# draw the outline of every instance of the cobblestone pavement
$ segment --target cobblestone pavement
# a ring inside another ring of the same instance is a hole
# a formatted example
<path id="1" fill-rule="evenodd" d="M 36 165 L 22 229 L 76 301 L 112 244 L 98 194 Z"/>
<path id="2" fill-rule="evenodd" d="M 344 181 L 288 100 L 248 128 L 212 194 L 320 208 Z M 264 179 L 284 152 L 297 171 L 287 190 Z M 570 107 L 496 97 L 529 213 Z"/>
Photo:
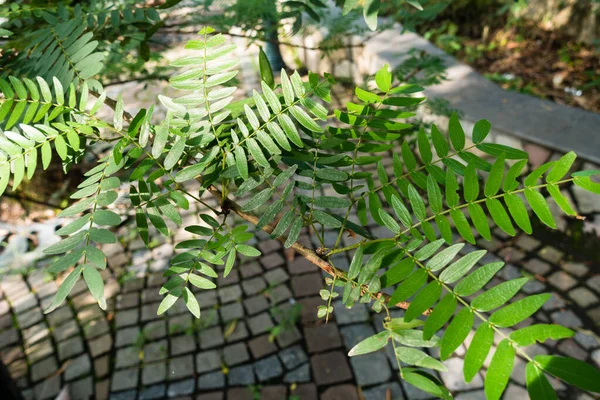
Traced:
<path id="1" fill-rule="evenodd" d="M 194 320 L 181 301 L 164 315 L 156 316 L 160 286 L 166 280 L 161 276 L 173 254 L 173 245 L 191 234 L 173 226 L 175 233 L 171 243 L 156 235 L 149 250 L 134 236 L 131 221 L 127 221 L 119 229 L 124 242 L 104 247 L 110 264 L 103 273 L 106 283 L 107 311 L 102 311 L 95 303 L 81 280 L 65 305 L 48 315 L 41 314 L 57 289 L 57 283 L 44 273 L 44 260 L 30 274 L 6 276 L 0 283 L 0 355 L 26 399 L 51 399 L 67 384 L 73 398 L 149 399 L 172 398 L 204 400 L 231 399 L 361 399 L 427 399 L 428 395 L 400 381 L 391 351 L 383 351 L 350 359 L 345 354 L 359 341 L 381 329 L 382 315 L 375 315 L 363 304 L 357 304 L 351 312 L 334 302 L 333 320 L 326 324 L 316 317 L 317 306 L 323 304 L 318 293 L 323 286 L 323 276 L 312 263 L 283 250 L 280 244 L 261 233 L 257 234 L 257 244 L 263 254 L 259 259 L 241 260 L 228 277 L 217 279 L 218 290 L 197 292 L 202 309 L 202 319 Z M 517 327 L 534 322 L 556 322 L 578 331 L 573 339 L 530 346 L 530 354 L 547 353 L 566 355 L 600 365 L 600 343 L 597 336 L 600 317 L 600 276 L 598 268 L 597 234 L 600 230 L 600 202 L 574 186 L 565 190 L 587 220 L 583 221 L 558 217 L 559 229 L 579 240 L 562 240 L 540 226 L 535 227 L 533 236 L 507 237 L 496 228 L 492 242 L 478 241 L 477 247 L 490 250 L 480 264 L 502 259 L 507 264 L 492 284 L 524 275 L 534 277 L 524 288 L 524 294 L 550 291 L 554 295 L 540 312 Z M 449 370 L 439 376 L 458 399 L 483 399 L 483 371 L 468 385 L 462 379 L 462 366 L 465 350 L 462 346 L 446 364 Z M 505 399 L 527 398 L 524 383 L 524 362 L 518 358 Z M 538 146 L 515 142 L 529 151 L 533 167 L 560 155 Z M 553 381 L 563 398 L 584 400 L 591 397 Z M 196 209 L 185 213 L 183 226 L 200 223 Z M 348 259 L 344 256 L 334 259 L 337 267 L 347 268 Z M 376 235 L 386 235 L 385 230 L 373 224 L 368 228 Z M 301 243 L 316 246 L 308 232 L 304 232 Z M 251 87 L 252 75 L 247 69 L 244 75 L 246 90 Z M 599 169 L 592 165 L 580 163 L 579 168 Z M 326 232 L 326 242 L 336 239 Z M 356 239 L 345 237 L 344 243 L 349 244 Z M 466 244 L 464 252 L 475 248 Z"/>

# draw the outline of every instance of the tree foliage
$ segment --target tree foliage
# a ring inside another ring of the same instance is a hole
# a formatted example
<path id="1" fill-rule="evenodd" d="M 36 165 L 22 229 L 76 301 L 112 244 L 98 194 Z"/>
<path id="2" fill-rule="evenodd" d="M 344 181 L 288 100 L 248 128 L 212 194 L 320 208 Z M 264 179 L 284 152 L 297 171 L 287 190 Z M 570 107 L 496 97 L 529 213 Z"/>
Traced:
<path id="1" fill-rule="evenodd" d="M 475 124 L 470 145 L 457 115 L 450 117 L 447 137 L 435 126 L 407 137 L 416 106 L 426 101 L 416 84 L 396 84 L 387 64 L 374 75 L 372 89 L 355 88 L 356 101 L 329 113 L 333 76 L 281 72 L 277 84 L 267 62 L 261 61 L 262 90 L 245 99 L 234 102 L 236 67 L 235 46 L 206 26 L 185 46 L 189 54 L 171 64 L 170 86 L 181 93 L 178 97 L 158 96 L 158 103 L 168 111 L 159 124 L 152 118 L 154 105 L 131 116 L 121 97 L 112 101 L 94 77 L 102 68 L 103 53 L 97 51 L 98 24 L 108 28 L 132 21 L 159 20 L 157 10 L 136 8 L 131 14 L 126 9 L 96 14 L 82 10 L 28 11 L 22 8 L 23 17 L 47 22 L 0 82 L 0 195 L 9 185 L 14 189 L 57 156 L 66 167 L 79 161 L 92 143 L 105 142 L 111 149 L 85 176 L 68 207 L 60 215 L 73 221 L 56 232 L 64 238 L 44 251 L 54 259 L 48 271 L 65 277 L 46 314 L 62 304 L 78 280 L 83 278 L 99 307 L 106 307 L 101 273 L 108 263 L 101 246 L 118 240 L 109 228 L 121 224 L 121 216 L 110 206 L 117 200 L 117 189 L 128 184 L 130 205 L 140 237 L 148 246 L 151 230 L 169 237 L 171 224 L 182 225 L 181 210 L 188 210 L 190 198 L 215 212 L 201 214 L 202 224 L 184 227 L 193 237 L 179 242 L 165 276 L 169 278 L 159 291 L 164 297 L 157 312 L 164 313 L 177 302 L 183 302 L 194 316 L 202 318 L 194 291 L 214 289 L 219 267 L 227 277 L 239 255 L 256 258 L 261 252 L 247 243 L 255 234 L 246 225 L 230 224 L 232 212 L 284 242 L 331 275 L 322 296 L 326 303 L 317 310 L 319 317 L 328 318 L 339 286 L 343 305 L 350 308 L 358 302 L 371 304 L 375 311 L 385 313 L 383 331 L 357 344 L 348 355 L 359 356 L 392 345 L 402 379 L 437 397 L 448 398 L 452 395 L 429 370 L 446 371 L 444 363 L 466 339 L 477 320 L 479 325 L 465 355 L 464 378 L 468 382 L 477 374 L 498 339 L 485 380 L 485 393 L 490 400 L 502 397 L 517 355 L 527 360 L 526 381 L 531 398 L 544 399 L 556 396 L 545 375 L 550 375 L 588 391 L 599 392 L 600 373 L 595 368 L 573 359 L 548 355 L 531 358 L 524 350 L 533 343 L 572 337 L 573 331 L 558 325 L 531 325 L 506 335 L 501 328 L 512 327 L 534 314 L 550 297 L 544 293 L 511 301 L 530 278 L 517 278 L 491 287 L 487 285 L 503 267 L 502 261 L 478 265 L 487 252 L 468 250 L 462 240 L 475 244 L 474 232 L 489 240 L 493 225 L 512 236 L 519 230 L 532 233 L 531 214 L 553 229 L 556 225 L 542 190 L 546 190 L 566 215 L 577 215 L 559 188 L 570 182 L 594 193 L 600 193 L 600 185 L 591 179 L 598 171 L 569 172 L 576 156 L 571 152 L 524 175 L 528 153 L 503 145 L 485 142 L 492 126 L 485 119 Z M 303 228 L 310 228 L 322 245 L 318 254 L 296 243 Z M 348 252 L 354 255 L 347 271 L 335 266 L 335 255 Z M 365 227 L 371 220 L 390 231 L 385 237 L 374 237 Z M 372 27 L 377 2 L 360 2 Z M 114 111 L 112 120 L 97 119 L 96 112 L 106 104 Z M 361 237 L 354 245 L 342 246 L 342 238 L 347 233 Z M 217 209 L 205 204 L 201 197 L 208 192 L 218 200 Z M 440 347 L 440 361 L 418 349 Z M 392 318 L 389 310 L 397 306 L 405 310 L 402 318 Z M 194 180 L 200 184 L 199 192 L 191 193 L 185 183 Z M 335 231 L 335 243 L 325 243 L 325 229 Z M 391 170 L 384 165 L 384 155 L 393 152 Z M 359 3 L 346 0 L 346 9 Z M 476 154 L 487 154 L 492 163 Z"/>

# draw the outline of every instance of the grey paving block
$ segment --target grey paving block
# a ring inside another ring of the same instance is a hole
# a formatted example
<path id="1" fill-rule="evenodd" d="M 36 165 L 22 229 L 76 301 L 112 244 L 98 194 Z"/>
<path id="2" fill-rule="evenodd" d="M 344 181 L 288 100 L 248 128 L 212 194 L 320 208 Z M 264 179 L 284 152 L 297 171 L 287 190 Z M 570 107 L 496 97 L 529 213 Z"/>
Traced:
<path id="1" fill-rule="evenodd" d="M 254 363 L 254 369 L 258 378 L 259 382 L 263 382 L 268 380 L 283 375 L 283 369 L 282 365 L 277 356 L 271 356 L 264 359 L 258 361 Z"/>

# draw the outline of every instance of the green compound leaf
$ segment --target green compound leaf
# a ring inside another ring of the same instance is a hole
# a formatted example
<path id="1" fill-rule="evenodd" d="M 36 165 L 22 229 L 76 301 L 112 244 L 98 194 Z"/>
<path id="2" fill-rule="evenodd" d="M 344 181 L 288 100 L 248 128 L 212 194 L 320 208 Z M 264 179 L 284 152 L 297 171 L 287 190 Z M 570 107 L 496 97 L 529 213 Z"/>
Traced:
<path id="1" fill-rule="evenodd" d="M 403 368 L 403 379 L 408 383 L 420 389 L 425 392 L 442 399 L 449 400 L 453 398 L 451 394 L 445 386 L 435 377 L 423 371 L 410 368 Z"/>
<path id="2" fill-rule="evenodd" d="M 515 350 L 510 343 L 508 339 L 504 339 L 500 343 L 490 363 L 484 382 L 484 389 L 487 399 L 492 400 L 499 400 L 507 385 L 513 368 L 515 355 Z"/>
<path id="3" fill-rule="evenodd" d="M 512 340 L 520 346 L 528 346 L 538 342 L 542 343 L 549 339 L 556 340 L 573 337 L 576 333 L 571 330 L 560 325 L 546 324 L 535 324 L 515 331 L 510 334 L 510 339 Z"/>
<path id="4" fill-rule="evenodd" d="M 452 283 L 460 279 L 488 252 L 484 250 L 478 250 L 470 253 L 461 258 L 457 261 L 451 265 L 442 272 L 439 277 L 440 281 L 447 283 Z"/>
<path id="5" fill-rule="evenodd" d="M 404 317 L 405 321 L 410 322 L 416 318 L 436 303 L 440 297 L 442 292 L 442 287 L 440 283 L 436 281 L 432 281 L 415 296 L 407 310 Z"/>
<path id="6" fill-rule="evenodd" d="M 407 364 L 425 368 L 432 369 L 440 371 L 447 371 L 447 368 L 439 361 L 420 350 L 414 348 L 406 347 L 397 347 L 395 351 L 398 358 L 403 362 Z"/>
<path id="7" fill-rule="evenodd" d="M 529 396 L 531 400 L 556 400 L 557 398 L 556 392 L 541 369 L 536 366 L 534 362 L 529 362 L 526 367 L 526 383 Z"/>
<path id="8" fill-rule="evenodd" d="M 513 303 L 493 313 L 489 320 L 491 323 L 499 327 L 507 327 L 512 326 L 524 320 L 536 312 L 551 296 L 551 294 L 540 294 L 527 297 Z"/>
<path id="9" fill-rule="evenodd" d="M 600 371 L 592 366 L 582 361 L 567 357 L 563 357 L 550 355 L 538 355 L 533 358 L 543 370 L 561 379 L 568 383 L 578 387 L 581 389 L 596 393 L 600 393 Z"/>
<path id="10" fill-rule="evenodd" d="M 465 307 L 460 310 L 460 311 L 452 321 L 446 330 L 442 338 L 440 348 L 440 354 L 441 360 L 445 360 L 464 342 L 474 323 L 474 313 L 469 309 Z"/>
<path id="11" fill-rule="evenodd" d="M 504 304 L 512 298 L 529 280 L 529 278 L 520 278 L 501 283 L 494 287 L 483 293 L 474 299 L 471 304 L 476 310 L 486 312 L 494 309 Z"/>
<path id="12" fill-rule="evenodd" d="M 481 368 L 492 346 L 494 337 L 494 331 L 491 325 L 483 322 L 477 329 L 465 356 L 464 365 L 464 377 L 466 382 L 470 382 Z"/>
<path id="13" fill-rule="evenodd" d="M 475 293 L 485 286 L 505 264 L 502 262 L 495 262 L 493 263 L 487 264 L 479 268 L 470 274 L 455 286 L 454 292 L 458 295 L 463 296 L 469 296 Z"/>
<path id="14" fill-rule="evenodd" d="M 367 354 L 378 350 L 386 346 L 390 337 L 391 333 L 386 330 L 365 339 L 360 342 L 351 349 L 348 354 L 349 357 L 360 355 Z"/>
<path id="15" fill-rule="evenodd" d="M 426 320 L 423 330 L 423 338 L 428 341 L 438 330 L 444 326 L 454 313 L 457 305 L 456 297 L 451 293 L 447 293 L 434 308 L 432 312 Z"/>

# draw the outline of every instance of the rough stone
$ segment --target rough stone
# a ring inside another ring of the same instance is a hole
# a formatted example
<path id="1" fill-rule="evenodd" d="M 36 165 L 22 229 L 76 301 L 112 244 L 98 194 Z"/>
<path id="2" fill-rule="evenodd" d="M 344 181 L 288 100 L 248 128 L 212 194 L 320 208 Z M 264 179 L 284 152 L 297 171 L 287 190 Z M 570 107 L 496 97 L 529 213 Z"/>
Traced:
<path id="1" fill-rule="evenodd" d="M 224 361 L 227 366 L 233 366 L 244 362 L 250 359 L 245 343 L 237 343 L 232 345 L 226 346 L 223 350 L 223 357 Z"/>
<path id="2" fill-rule="evenodd" d="M 223 334 L 220 327 L 216 326 L 217 327 L 206 328 L 208 329 L 202 329 L 199 334 L 200 346 L 203 350 L 204 349 L 215 347 L 221 345 L 223 342 Z"/>
<path id="3" fill-rule="evenodd" d="M 342 345 L 339 331 L 336 324 L 330 322 L 330 323 L 318 325 L 313 327 L 305 327 L 304 330 L 305 339 L 307 344 L 308 351 L 311 353 L 320 352 L 331 350 Z"/>
<path id="4" fill-rule="evenodd" d="M 139 396 L 140 400 L 151 400 L 164 398 L 166 394 L 166 385 L 162 384 L 163 385 L 156 385 L 148 387 L 141 391 Z"/>
<path id="5" fill-rule="evenodd" d="M 476 375 L 470 383 L 466 383 L 462 374 L 464 362 L 461 358 L 454 357 L 446 360 L 445 364 L 449 370 L 440 374 L 443 382 L 447 388 L 451 391 L 474 389 L 483 387 L 483 381 L 480 375 Z"/>
<path id="6" fill-rule="evenodd" d="M 83 354 L 71 360 L 65 369 L 64 376 L 65 380 L 69 381 L 75 378 L 88 374 L 91 370 L 91 363 L 90 358 L 88 354 Z"/>
<path id="7" fill-rule="evenodd" d="M 276 268 L 278 269 L 273 269 L 264 274 L 264 278 L 266 279 L 270 286 L 274 286 L 282 283 L 288 280 L 289 278 L 288 274 L 287 274 L 283 268 Z"/>
<path id="8" fill-rule="evenodd" d="M 109 358 L 108 356 L 105 356 L 97 358 L 94 361 L 94 369 L 96 378 L 101 378 L 108 374 L 109 370 Z"/>
<path id="9" fill-rule="evenodd" d="M 294 326 L 282 330 L 276 337 L 276 341 L 281 348 L 285 348 L 298 341 L 302 338 L 302 337 L 298 329 Z"/>
<path id="10" fill-rule="evenodd" d="M 263 295 L 258 295 L 253 297 L 245 299 L 243 303 L 249 315 L 252 315 L 267 309 L 269 305 L 266 299 Z"/>
<path id="11" fill-rule="evenodd" d="M 76 381 L 69 384 L 69 390 L 70 394 L 73 399 L 87 399 L 91 397 L 94 393 L 94 386 L 93 381 L 91 375 L 82 379 Z"/>
<path id="12" fill-rule="evenodd" d="M 63 361 L 68 358 L 70 358 L 84 351 L 82 339 L 78 336 L 62 342 L 58 343 L 58 350 L 59 360 Z"/>
<path id="13" fill-rule="evenodd" d="M 227 303 L 239 299 L 242 295 L 242 291 L 240 286 L 236 284 L 237 285 L 233 285 L 226 287 L 218 289 L 219 297 L 222 303 Z M 204 302 L 200 304 L 205 304 Z"/>
<path id="14" fill-rule="evenodd" d="M 225 322 L 228 322 L 235 319 L 239 319 L 244 316 L 244 312 L 242 304 L 238 302 L 234 303 L 231 303 L 220 308 L 221 319 Z"/>
<path id="15" fill-rule="evenodd" d="M 578 283 L 576 280 L 568 274 L 562 271 L 557 271 L 548 278 L 548 282 L 554 286 L 564 291 L 566 291 Z"/>
<path id="16" fill-rule="evenodd" d="M 112 391 L 118 391 L 122 390 L 136 388 L 138 379 L 138 374 L 139 370 L 136 368 L 131 369 L 119 370 L 113 373 L 112 379 L 112 383 L 111 387 Z"/>
<path id="17" fill-rule="evenodd" d="M 354 372 L 357 383 L 362 386 L 366 386 L 381 383 L 387 381 L 391 376 L 391 370 L 387 358 L 383 352 L 370 353 L 368 357 L 352 357 L 350 360 L 351 365 Z"/>
<path id="18" fill-rule="evenodd" d="M 71 320 L 53 329 L 52 332 L 54 336 L 57 341 L 62 341 L 78 333 L 78 328 L 77 324 L 75 320 Z"/>
<path id="19" fill-rule="evenodd" d="M 128 310 L 120 310 L 115 313 L 115 326 L 118 328 L 133 325 L 138 322 L 139 315 L 139 311 L 136 309 L 132 309 Z"/>
<path id="20" fill-rule="evenodd" d="M 167 393 L 168 397 L 176 397 L 185 395 L 190 394 L 194 391 L 195 379 L 188 379 L 180 382 L 172 383 L 168 386 Z"/>
<path id="21" fill-rule="evenodd" d="M 321 397 L 322 400 L 358 400 L 357 390 L 355 386 L 348 384 L 344 384 L 331 387 L 324 391 Z"/>
<path id="22" fill-rule="evenodd" d="M 261 274 L 263 273 L 262 269 L 258 263 L 255 262 L 247 264 L 244 264 L 239 267 L 240 272 L 243 278 L 247 278 Z"/>
<path id="23" fill-rule="evenodd" d="M 43 317 L 40 307 L 36 307 L 22 313 L 17 314 L 17 321 L 21 329 L 29 327 L 42 321 Z"/>
<path id="24" fill-rule="evenodd" d="M 225 386 L 225 377 L 222 372 L 218 371 L 217 372 L 207 373 L 209 374 L 201 375 L 198 379 L 198 388 L 202 390 L 216 389 L 221 388 Z"/>
<path id="25" fill-rule="evenodd" d="M 587 273 L 589 269 L 585 264 L 576 262 L 566 262 L 562 264 L 562 268 L 566 271 L 573 275 L 581 277 L 582 276 L 583 276 Z"/>
<path id="26" fill-rule="evenodd" d="M 357 324 L 355 325 L 345 326 L 340 329 L 343 339 L 345 347 L 349 350 L 361 341 L 375 334 L 375 331 L 371 325 L 367 324 Z"/>
<path id="27" fill-rule="evenodd" d="M 247 319 L 247 323 L 249 327 L 252 334 L 257 335 L 269 331 L 274 325 L 268 313 L 265 312 L 252 317 Z"/>
<path id="28" fill-rule="evenodd" d="M 260 262 L 265 269 L 272 269 L 280 266 L 284 264 L 285 262 L 284 258 L 278 253 L 272 253 L 270 254 L 260 258 Z"/>
<path id="29" fill-rule="evenodd" d="M 574 358 L 581 360 L 585 360 L 589 353 L 576 344 L 575 340 L 571 339 L 567 340 L 563 340 L 558 344 L 557 348 L 568 356 Z"/>
<path id="30" fill-rule="evenodd" d="M 221 357 L 219 352 L 214 350 L 198 353 L 196 356 L 196 370 L 199 374 L 213 370 L 218 369 L 221 365 Z"/>
<path id="31" fill-rule="evenodd" d="M 261 276 L 252 278 L 242 281 L 242 285 L 244 292 L 248 295 L 254 295 L 259 293 L 266 289 L 267 285 L 265 281 Z"/>
<path id="32" fill-rule="evenodd" d="M 137 347 L 131 346 L 125 347 L 118 350 L 116 354 L 116 363 L 115 361 L 116 368 L 120 368 L 129 367 L 139 364 L 140 360 L 139 359 L 139 354 L 140 350 Z"/>
<path id="33" fill-rule="evenodd" d="M 545 260 L 555 264 L 559 264 L 559 263 L 562 259 L 564 255 L 565 254 L 561 251 L 553 247 L 549 246 L 546 246 L 537 253 Z"/>
<path id="34" fill-rule="evenodd" d="M 334 303 L 334 314 L 336 321 L 339 325 L 345 325 L 355 323 L 366 322 L 369 318 L 369 311 L 366 305 L 361 303 L 355 304 L 352 309 L 348 309 L 339 301 Z"/>
<path id="35" fill-rule="evenodd" d="M 310 379 L 310 367 L 308 363 L 307 363 L 287 373 L 284 377 L 284 382 L 289 383 L 308 382 Z"/>
<path id="36" fill-rule="evenodd" d="M 352 376 L 345 354 L 339 351 L 335 351 L 333 352 L 318 354 L 311 357 L 311 364 L 315 382 L 320 386 L 333 384 L 345 381 L 351 378 Z"/>
<path id="37" fill-rule="evenodd" d="M 556 312 L 551 315 L 552 320 L 558 324 L 568 327 L 581 327 L 582 323 L 579 317 L 578 317 L 570 310 L 566 310 L 564 311 L 560 311 Z"/>
<path id="38" fill-rule="evenodd" d="M 166 340 L 162 340 L 155 342 L 151 343 L 144 346 L 144 362 L 151 362 L 166 359 L 168 355 L 168 345 Z"/>
<path id="39" fill-rule="evenodd" d="M 274 343 L 269 340 L 269 335 L 263 335 L 252 339 L 248 342 L 248 346 L 252 355 L 256 359 L 260 359 L 266 355 L 271 354 L 277 351 L 277 347 Z"/>
<path id="40" fill-rule="evenodd" d="M 574 289 L 569 292 L 569 296 L 580 306 L 584 308 L 594 304 L 598 303 L 598 297 L 592 292 L 588 289 L 584 287 L 579 287 Z"/>
<path id="41" fill-rule="evenodd" d="M 170 359 L 168 365 L 168 380 L 176 380 L 190 376 L 194 375 L 194 363 L 192 355 L 188 355 Z"/>
<path id="42" fill-rule="evenodd" d="M 235 325 L 235 327 L 233 331 L 230 336 L 227 337 L 227 342 L 229 343 L 237 341 L 243 339 L 247 338 L 249 335 L 247 327 L 245 322 L 241 321 L 238 321 Z"/>
<path id="43" fill-rule="evenodd" d="M 310 262 L 303 257 L 298 256 L 288 265 L 288 269 L 292 275 L 297 275 L 316 271 L 319 269 L 315 265 Z"/>
<path id="44" fill-rule="evenodd" d="M 141 319 L 143 322 L 148 321 L 150 321 L 162 318 L 162 316 L 158 314 L 158 308 L 160 304 L 160 302 L 155 302 L 157 303 L 146 304 L 142 306 L 141 311 Z M 169 311 L 171 312 L 176 307 L 172 307 Z M 178 303 L 182 304 L 183 302 Z M 177 302 L 176 305 L 177 307 Z"/>
<path id="45" fill-rule="evenodd" d="M 536 258 L 529 260 L 524 263 L 523 264 L 526 269 L 535 274 L 544 275 L 552 269 L 550 265 Z"/>
<path id="46" fill-rule="evenodd" d="M 270 357 L 260 360 L 254 363 L 254 369 L 259 382 L 264 382 L 268 380 L 282 375 L 283 373 L 283 368 L 279 360 L 276 356 L 270 356 Z"/>
<path id="47" fill-rule="evenodd" d="M 135 326 L 136 327 L 131 327 L 118 330 L 116 334 L 115 345 L 117 347 L 121 347 L 123 346 L 135 344 L 139 337 L 141 332 L 139 327 Z"/>
<path id="48" fill-rule="evenodd" d="M 169 339 L 171 344 L 170 349 L 173 356 L 187 353 L 194 352 L 196 348 L 196 341 L 193 336 L 185 335 L 181 335 Z"/>
<path id="49" fill-rule="evenodd" d="M 145 338 L 152 340 L 156 340 L 162 338 L 167 335 L 166 325 L 166 321 L 162 320 L 158 321 L 154 321 L 146 324 L 143 329 L 143 333 Z"/>
<path id="50" fill-rule="evenodd" d="M 322 278 L 319 273 L 312 273 L 310 274 L 296 276 L 292 277 L 291 284 L 292 290 L 295 296 L 300 297 L 315 295 L 317 295 L 323 287 L 324 283 Z"/>
<path id="51" fill-rule="evenodd" d="M 164 381 L 166 377 L 166 363 L 153 363 L 151 364 L 146 364 L 142 370 L 142 382 L 144 385 L 148 385 Z"/>
<path id="52" fill-rule="evenodd" d="M 60 376 L 56 375 L 42 381 L 36 385 L 34 390 L 35 398 L 39 400 L 54 399 L 60 391 L 61 387 Z"/>
<path id="53" fill-rule="evenodd" d="M 296 368 L 299 365 L 303 363 L 309 359 L 301 346 L 297 345 L 284 350 L 279 353 L 279 356 L 285 366 L 288 370 Z"/>
<path id="54" fill-rule="evenodd" d="M 364 400 L 377 400 L 390 398 L 396 400 L 402 400 L 404 397 L 400 386 L 397 382 L 393 382 L 380 385 L 363 391 Z"/>
<path id="55" fill-rule="evenodd" d="M 31 366 L 31 377 L 34 382 L 38 381 L 51 375 L 56 371 L 57 365 L 56 361 L 53 357 L 49 357 Z"/>
<path id="56" fill-rule="evenodd" d="M 83 326 L 84 335 L 88 339 L 90 339 L 103 334 L 109 332 L 110 330 L 108 323 L 105 318 L 97 319 L 91 321 Z"/>
<path id="57" fill-rule="evenodd" d="M 289 299 L 292 297 L 292 293 L 290 289 L 285 284 L 281 284 L 269 290 L 267 294 L 271 300 L 272 304 L 277 304 Z"/>
<path id="58" fill-rule="evenodd" d="M 252 367 L 249 365 L 242 365 L 242 366 L 231 368 L 228 375 L 228 382 L 230 386 L 246 386 L 251 385 L 255 383 L 255 379 Z"/>

